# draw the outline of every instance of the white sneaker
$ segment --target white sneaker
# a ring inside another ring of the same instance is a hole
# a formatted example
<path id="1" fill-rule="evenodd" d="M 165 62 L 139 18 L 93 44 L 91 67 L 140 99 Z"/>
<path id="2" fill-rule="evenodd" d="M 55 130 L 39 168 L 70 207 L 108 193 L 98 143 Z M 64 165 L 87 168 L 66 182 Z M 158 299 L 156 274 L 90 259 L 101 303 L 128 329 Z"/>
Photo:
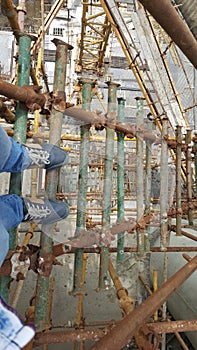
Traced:
<path id="1" fill-rule="evenodd" d="M 58 221 L 65 219 L 69 214 L 70 211 L 67 203 L 59 200 L 56 200 L 44 198 L 45 199 L 37 198 L 33 198 L 29 199 L 25 197 L 23 200 L 24 217 L 23 221 L 31 221 L 33 220 L 43 224 L 51 224 Z"/>
<path id="2" fill-rule="evenodd" d="M 34 144 L 30 145 L 26 146 L 25 146 L 30 160 L 31 162 L 28 168 L 36 168 L 34 167 L 44 168 L 48 170 L 59 168 L 67 164 L 68 162 L 68 153 L 60 148 L 54 145 L 50 144 L 40 144 L 42 145 Z"/>

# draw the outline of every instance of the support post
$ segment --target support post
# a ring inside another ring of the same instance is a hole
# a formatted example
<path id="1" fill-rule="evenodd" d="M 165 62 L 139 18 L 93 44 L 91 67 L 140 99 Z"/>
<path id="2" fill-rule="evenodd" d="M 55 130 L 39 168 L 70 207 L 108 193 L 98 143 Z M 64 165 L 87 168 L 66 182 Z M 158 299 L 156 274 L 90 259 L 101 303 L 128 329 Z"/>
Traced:
<path id="1" fill-rule="evenodd" d="M 105 157 L 104 181 L 103 198 L 103 202 L 102 223 L 102 227 L 103 237 L 107 236 L 110 226 L 111 202 L 112 183 L 113 167 L 114 143 L 114 130 L 106 126 L 106 134 Z M 109 253 L 108 248 L 103 246 L 100 252 L 100 263 L 99 284 L 99 288 L 105 288 L 107 280 L 108 264 L 108 257 Z M 116 111 L 116 98 L 117 88 L 119 84 L 112 82 L 108 82 L 108 113 Z M 108 114 L 108 119 L 110 118 L 110 114 Z"/>
<path id="2" fill-rule="evenodd" d="M 187 193 L 188 209 L 188 221 L 190 226 L 193 226 L 193 221 L 192 202 L 192 170 L 191 166 L 192 162 L 191 151 L 191 130 L 187 130 L 186 139 L 186 144 L 187 148 L 186 153 L 186 171 L 187 175 L 186 177 Z"/>
<path id="3" fill-rule="evenodd" d="M 38 331 L 44 330 L 47 324 L 49 303 L 50 270 L 48 275 L 38 275 L 37 284 L 36 298 L 35 315 L 35 323 Z M 72 49 L 72 46 L 67 44 L 60 40 L 54 38 L 53 42 L 56 46 L 56 59 L 54 77 L 54 84 L 53 88 L 54 94 L 61 97 L 65 96 L 65 86 L 66 72 L 67 54 L 69 49 Z M 50 127 L 49 142 L 55 145 L 60 146 L 63 113 L 58 111 L 53 107 L 50 118 Z M 57 190 L 58 182 L 58 170 L 54 169 L 47 173 L 47 182 L 46 195 L 51 199 L 55 199 Z M 53 231 L 53 224 L 49 229 L 49 226 L 46 228 L 44 224 L 42 227 L 41 246 L 40 256 L 43 257 L 52 252 L 52 240 L 49 236 L 44 233 L 46 229 Z"/>
<path id="4" fill-rule="evenodd" d="M 31 37 L 24 35 L 19 36 L 19 44 L 18 67 L 18 86 L 29 85 L 30 67 L 30 55 Z M 15 120 L 14 131 L 14 138 L 17 142 L 22 143 L 26 143 L 26 139 L 27 117 L 28 111 L 22 107 L 20 102 L 18 102 L 16 108 Z M 22 182 L 21 179 L 21 173 L 12 173 L 10 180 L 10 193 L 19 195 L 20 197 L 21 193 Z M 8 289 L 9 277 L 7 278 L 2 278 L 1 283 L 1 294 L 4 299 L 8 301 Z M 14 249 L 16 241 L 16 228 L 12 228 L 9 233 L 10 239 L 10 249 Z"/>
<path id="5" fill-rule="evenodd" d="M 197 200 L 197 132 L 194 136 L 193 140 L 194 144 L 194 153 L 195 169 L 195 183 L 196 197 Z"/>
<path id="6" fill-rule="evenodd" d="M 151 160 L 152 148 L 151 150 L 152 143 L 150 140 L 146 140 L 146 155 L 145 174 L 145 215 L 149 215 L 150 214 L 151 206 Z M 150 232 L 150 228 L 148 225 L 145 230 L 145 235 L 144 240 L 145 238 L 145 251 L 147 254 L 150 250 L 150 236 L 149 238 Z M 152 133 L 152 121 L 148 121 L 146 125 L 147 125 L 147 131 L 151 133 Z"/>
<path id="7" fill-rule="evenodd" d="M 136 185 L 137 207 L 137 223 L 142 219 L 144 210 L 144 188 L 143 167 L 143 139 L 140 134 L 140 130 L 142 130 L 143 129 L 144 121 L 143 102 L 144 98 L 138 97 L 136 99 L 137 104 L 136 123 L 136 158 Z M 136 231 L 137 231 L 137 245 L 138 257 L 140 258 L 144 256 L 144 228 L 138 227 Z"/>
<path id="8" fill-rule="evenodd" d="M 87 184 L 88 174 L 89 152 L 89 134 L 90 124 L 84 123 L 81 127 L 80 155 L 79 171 L 78 186 L 77 211 L 77 219 L 76 224 L 77 230 L 76 235 L 80 234 L 80 230 L 85 228 L 86 218 L 86 206 Z M 78 293 L 82 291 L 82 287 L 81 283 L 82 283 L 84 251 L 82 248 L 76 250 L 75 256 L 74 273 L 73 292 Z M 82 109 L 86 110 L 90 110 L 90 106 L 92 97 L 92 89 L 95 85 L 95 81 L 87 79 L 81 79 L 80 83 L 82 86 Z"/>
<path id="9" fill-rule="evenodd" d="M 162 131 L 161 138 L 162 136 L 161 145 L 161 156 L 160 179 L 160 216 L 161 238 L 161 249 L 165 251 L 164 254 L 164 259 L 163 278 L 163 282 L 167 282 L 167 262 L 168 256 L 166 250 L 169 242 L 168 221 L 168 217 L 167 213 L 168 207 L 168 154 L 168 147 L 167 143 L 168 135 L 168 121 L 165 117 L 162 121 Z M 166 301 L 162 306 L 162 319 L 166 319 L 167 306 Z M 162 342 L 161 346 L 163 350 L 166 348 L 166 338 L 165 334 L 162 334 Z"/>
<path id="10" fill-rule="evenodd" d="M 124 218 L 124 134 L 118 131 L 117 135 L 118 139 L 117 150 L 117 187 L 118 197 L 117 202 L 118 200 L 118 206 L 117 211 L 118 209 L 117 219 L 119 223 L 123 223 L 122 222 Z M 123 263 L 124 261 L 124 232 L 118 234 L 117 249 L 117 262 L 119 263 Z M 125 99 L 121 97 L 119 98 L 118 99 L 118 121 L 122 123 L 124 123 L 124 119 Z"/>
<path id="11" fill-rule="evenodd" d="M 176 151 L 176 233 L 177 235 L 181 235 L 181 224 L 182 216 L 181 197 L 181 147 L 182 141 L 181 126 L 177 126 L 176 135 L 177 144 Z"/>
<path id="12" fill-rule="evenodd" d="M 168 120 L 163 118 L 162 123 L 162 129 L 161 154 L 161 158 L 160 179 L 160 214 L 161 236 L 161 249 L 165 250 L 167 246 L 168 230 L 168 217 L 167 213 L 168 207 L 168 147 L 167 143 L 168 127 Z"/>

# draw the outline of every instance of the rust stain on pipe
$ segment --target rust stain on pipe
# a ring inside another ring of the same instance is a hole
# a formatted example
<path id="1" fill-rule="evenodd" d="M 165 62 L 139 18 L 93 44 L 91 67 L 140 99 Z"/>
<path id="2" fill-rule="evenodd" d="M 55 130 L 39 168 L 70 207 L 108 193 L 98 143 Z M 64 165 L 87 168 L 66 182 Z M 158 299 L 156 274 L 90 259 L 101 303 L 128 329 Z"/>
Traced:
<path id="1" fill-rule="evenodd" d="M 18 40 L 19 36 L 21 33 L 20 27 L 18 21 L 17 13 L 16 8 L 15 8 L 13 3 L 12 0 L 1 0 L 1 10 L 4 15 L 7 16 L 7 17 L 9 21 L 13 32 L 17 40 Z"/>
<path id="2" fill-rule="evenodd" d="M 62 243 L 57 245 L 53 246 L 53 253 L 55 257 L 62 255 L 66 253 L 75 253 L 76 249 L 79 249 L 76 247 L 72 247 L 71 249 L 67 250 L 68 246 L 68 241 L 67 244 Z M 197 247 L 196 247 L 189 246 L 191 247 L 185 247 L 177 246 L 175 247 L 167 247 L 166 252 L 170 253 L 177 252 L 197 252 Z M 88 248 L 84 248 L 84 252 L 87 253 L 100 253 L 100 247 L 92 247 Z M 135 247 L 125 247 L 124 250 L 124 252 L 128 252 L 132 253 L 137 252 L 137 248 Z M 150 252 L 154 253 L 155 252 L 162 252 L 163 254 L 163 250 L 159 247 L 151 247 L 150 250 Z M 113 247 L 109 247 L 109 252 L 111 253 L 115 253 L 117 252 L 117 248 Z M 2 266 L 0 269 L 0 271 L 2 271 L 3 265 Z"/>
<path id="3" fill-rule="evenodd" d="M 197 69 L 197 42 L 194 37 L 181 18 L 169 0 L 139 0 L 140 2 L 150 13 L 168 34 L 189 60 L 194 66 Z"/>
<path id="4" fill-rule="evenodd" d="M 8 123 L 14 123 L 15 119 L 15 116 L 2 100 L 0 98 L 0 117 L 4 118 Z"/>
<path id="5" fill-rule="evenodd" d="M 147 328 L 152 332 L 161 333 L 168 333 L 181 332 L 185 332 L 196 331 L 197 329 L 197 320 L 177 320 L 179 321 L 161 322 L 148 324 L 144 327 Z"/>
<path id="6" fill-rule="evenodd" d="M 150 296 L 133 311 L 122 320 L 121 320 L 119 324 L 112 329 L 110 333 L 105 336 L 99 341 L 91 347 L 91 350 L 110 350 L 108 349 L 118 350 L 127 345 L 130 340 L 139 330 L 142 325 L 147 322 L 149 318 L 153 315 L 154 311 L 158 309 L 169 297 L 197 268 L 197 256 L 196 256 L 182 268 L 177 272 L 167 281 L 154 293 Z"/>
<path id="7" fill-rule="evenodd" d="M 88 124 L 94 124 L 98 128 L 108 127 L 115 130 L 116 132 L 120 132 L 124 133 L 127 137 L 134 137 L 136 134 L 136 129 L 135 125 L 129 124 L 123 124 L 119 122 L 118 123 L 116 119 L 116 115 L 114 112 L 108 113 L 107 118 L 102 114 L 98 112 L 90 111 L 75 107 L 66 108 L 65 115 L 72 117 L 77 120 L 86 122 Z M 140 136 L 146 140 L 148 140 L 154 143 L 157 139 L 155 135 L 144 130 L 140 130 Z"/>
<path id="8" fill-rule="evenodd" d="M 25 107 L 31 107 L 34 105 L 35 109 L 38 109 L 38 107 L 43 107 L 45 104 L 47 100 L 46 94 L 42 94 L 37 91 L 39 91 L 39 87 L 29 86 L 18 86 L 5 82 L 1 79 L 0 80 L 0 94 L 1 94 L 11 99 L 22 102 L 27 106 Z"/>
<path id="9" fill-rule="evenodd" d="M 61 331 L 57 331 L 45 332 L 37 333 L 35 338 L 34 345 L 35 346 L 41 345 L 44 344 L 63 343 L 71 341 L 79 341 L 77 342 L 88 340 L 97 340 L 102 337 L 110 331 L 110 328 L 105 327 L 107 328 L 100 329 L 96 328 L 85 329 Z"/>
<path id="10" fill-rule="evenodd" d="M 84 341 L 91 340 L 100 339 L 110 332 L 114 325 L 110 327 L 100 328 L 91 328 L 71 330 L 52 331 L 44 332 L 37 333 L 34 342 L 34 347 L 45 344 L 63 343 L 67 342 L 76 341 Z M 197 328 L 197 320 L 189 320 L 185 321 L 181 320 L 181 321 L 164 322 L 154 323 L 149 323 L 143 327 L 146 333 L 150 332 L 148 331 L 159 333 L 172 333 L 176 330 L 181 332 L 190 331 L 195 331 Z M 120 323 L 118 321 L 117 325 Z"/>
<path id="11" fill-rule="evenodd" d="M 68 244 L 60 243 L 62 244 L 54 245 L 53 248 L 53 256 L 51 256 L 52 263 L 56 263 L 55 257 L 57 257 L 67 253 L 72 254 L 76 252 L 77 247 L 69 247 Z M 24 253 L 30 258 L 31 265 L 30 263 L 30 269 L 34 271 L 36 271 L 38 264 L 37 259 L 37 255 L 38 247 L 36 246 L 30 245 L 31 250 L 28 245 L 28 250 Z M 9 276 L 11 272 L 12 268 L 11 262 L 10 260 L 15 251 L 10 250 L 8 254 L 6 259 L 0 269 L 0 277 L 3 276 Z M 166 251 L 170 253 L 177 252 L 197 252 L 197 247 L 193 247 L 189 246 L 191 247 L 168 247 Z M 99 254 L 101 248 L 99 247 L 92 247 L 88 248 L 84 248 L 84 252 L 87 253 L 94 253 Z M 132 253 L 137 252 L 137 248 L 135 247 L 125 247 L 123 252 L 128 252 Z M 160 247 L 152 247 L 151 249 L 150 247 L 150 252 L 154 253 L 155 252 L 163 252 Z M 113 247 L 109 247 L 109 252 L 112 253 L 117 253 L 117 248 Z M 193 259 L 187 256 L 187 254 L 183 254 L 185 259 L 189 261 L 189 260 Z"/>
<path id="12" fill-rule="evenodd" d="M 184 231 L 185 230 L 181 230 L 181 234 L 186 237 L 191 239 L 195 241 L 197 241 L 197 236 L 194 235 Z"/>

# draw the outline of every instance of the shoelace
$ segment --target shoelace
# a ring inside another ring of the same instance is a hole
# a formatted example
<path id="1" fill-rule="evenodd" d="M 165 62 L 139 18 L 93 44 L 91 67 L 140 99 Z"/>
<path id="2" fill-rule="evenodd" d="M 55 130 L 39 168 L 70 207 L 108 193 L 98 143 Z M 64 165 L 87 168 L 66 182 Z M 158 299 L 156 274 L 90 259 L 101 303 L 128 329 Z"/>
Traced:
<path id="1" fill-rule="evenodd" d="M 49 157 L 50 156 L 48 152 L 41 149 L 26 148 L 28 152 L 29 157 L 30 157 L 32 162 L 31 165 L 35 164 L 35 165 L 39 166 L 43 164 L 50 164 Z"/>
<path id="2" fill-rule="evenodd" d="M 42 218 L 47 216 L 51 214 L 51 210 L 47 207 L 43 205 L 37 205 L 33 203 L 28 203 L 27 201 L 26 205 L 28 212 L 25 217 L 25 220 L 35 220 L 42 219 Z"/>

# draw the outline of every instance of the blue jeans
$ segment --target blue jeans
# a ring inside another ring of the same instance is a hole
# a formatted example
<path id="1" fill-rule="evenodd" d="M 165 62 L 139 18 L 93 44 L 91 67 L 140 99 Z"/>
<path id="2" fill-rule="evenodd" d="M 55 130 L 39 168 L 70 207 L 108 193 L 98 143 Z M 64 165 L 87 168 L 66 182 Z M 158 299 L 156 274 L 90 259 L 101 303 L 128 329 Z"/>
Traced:
<path id="1" fill-rule="evenodd" d="M 18 226 L 24 217 L 23 212 L 23 200 L 19 196 L 12 194 L 10 195 L 6 195 L 0 196 L 0 266 L 1 266 L 7 253 L 9 249 L 9 236 L 8 231 L 10 228 Z M 18 143 L 13 139 L 8 136 L 0 125 L 0 172 L 20 172 L 27 168 L 30 164 L 30 160 L 27 153 L 26 148 L 22 145 Z"/>

